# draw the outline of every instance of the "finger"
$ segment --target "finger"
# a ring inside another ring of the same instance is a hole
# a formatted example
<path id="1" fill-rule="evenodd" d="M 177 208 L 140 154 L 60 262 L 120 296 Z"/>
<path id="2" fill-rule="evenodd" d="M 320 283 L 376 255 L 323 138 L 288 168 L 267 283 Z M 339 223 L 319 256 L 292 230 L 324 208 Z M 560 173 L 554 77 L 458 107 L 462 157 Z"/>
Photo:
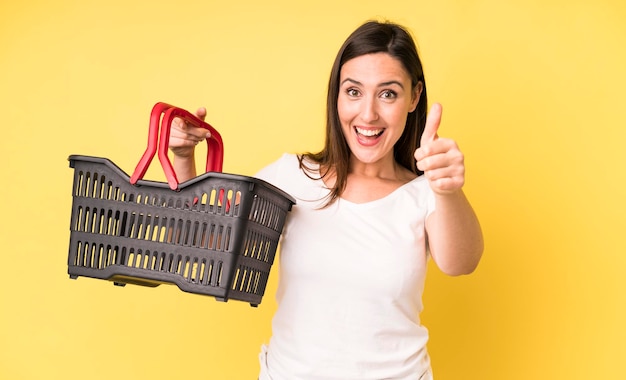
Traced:
<path id="1" fill-rule="evenodd" d="M 464 167 L 464 155 L 453 140 L 442 138 L 429 145 L 429 155 L 419 156 L 418 165 L 418 169 L 423 171 L 446 167 Z M 423 154 L 424 149 L 420 148 L 417 153 Z"/>
<path id="2" fill-rule="evenodd" d="M 202 120 L 206 120 L 205 119 L 207 112 L 205 108 L 204 107 L 200 107 L 196 112 L 196 116 Z"/>
<path id="3" fill-rule="evenodd" d="M 431 108 L 429 113 L 428 113 L 425 125 L 425 128 L 420 141 L 420 145 L 422 146 L 434 141 L 438 138 L 437 132 L 441 121 L 442 112 L 442 108 L 441 104 L 435 103 Z"/>
<path id="4" fill-rule="evenodd" d="M 172 130 L 182 129 L 185 128 L 186 123 L 181 119 L 181 118 L 177 117 L 172 120 L 171 127 Z"/>
<path id="5" fill-rule="evenodd" d="M 182 121 L 178 124 L 174 124 L 170 131 L 170 139 L 175 139 L 179 141 L 178 144 L 174 143 L 173 145 L 177 145 L 181 144 L 186 145 L 194 145 L 210 137 L 210 132 L 203 128 L 194 127 Z"/>
<path id="6" fill-rule="evenodd" d="M 464 185 L 464 177 L 441 177 L 429 181 L 431 188 L 435 193 L 444 195 L 453 193 L 461 189 Z"/>
<path id="7" fill-rule="evenodd" d="M 453 140 L 444 138 L 437 137 L 434 141 L 427 143 L 424 141 L 422 141 L 420 146 L 414 153 L 414 157 L 418 162 L 423 160 L 427 157 L 439 154 L 444 154 L 450 150 L 457 149 L 456 144 Z"/>
<path id="8" fill-rule="evenodd" d="M 196 144 L 210 138 L 210 131 L 209 133 L 206 129 L 200 128 L 196 128 L 196 129 L 189 131 L 186 135 L 186 139 L 187 139 L 196 143 Z"/>
<path id="9" fill-rule="evenodd" d="M 447 177 L 464 177 L 465 172 L 465 168 L 462 163 L 458 163 L 448 164 L 448 159 L 444 157 L 433 157 L 428 159 L 428 162 L 424 164 L 420 170 L 424 171 L 427 178 L 433 180 L 440 178 Z"/>
<path id="10" fill-rule="evenodd" d="M 196 116 L 200 119 L 204 121 L 207 113 L 206 108 L 202 107 L 199 107 L 196 112 Z M 199 132 L 202 140 L 211 138 L 211 134 L 210 131 L 205 130 L 203 127 L 201 132 Z"/>

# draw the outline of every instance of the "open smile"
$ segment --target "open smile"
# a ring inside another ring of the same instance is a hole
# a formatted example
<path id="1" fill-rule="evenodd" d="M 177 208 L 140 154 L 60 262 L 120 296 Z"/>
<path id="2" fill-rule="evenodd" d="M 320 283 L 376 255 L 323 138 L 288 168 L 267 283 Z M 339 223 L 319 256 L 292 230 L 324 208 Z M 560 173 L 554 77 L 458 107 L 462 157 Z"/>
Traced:
<path id="1" fill-rule="evenodd" d="M 377 137 L 383 134 L 384 130 L 384 129 L 380 128 L 376 129 L 366 128 L 355 127 L 355 130 L 357 134 L 365 137 Z"/>
<path id="2" fill-rule="evenodd" d="M 371 147 L 377 145 L 385 131 L 385 128 L 369 128 L 359 127 L 355 126 L 354 129 L 358 143 L 362 146 L 367 147 Z"/>

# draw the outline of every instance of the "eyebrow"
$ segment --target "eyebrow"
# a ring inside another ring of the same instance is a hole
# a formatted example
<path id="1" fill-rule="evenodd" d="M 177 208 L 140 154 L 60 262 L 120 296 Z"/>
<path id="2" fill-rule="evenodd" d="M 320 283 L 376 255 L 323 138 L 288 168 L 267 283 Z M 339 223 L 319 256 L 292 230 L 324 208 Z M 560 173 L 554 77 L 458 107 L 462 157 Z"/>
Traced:
<path id="1" fill-rule="evenodd" d="M 379 84 L 378 83 L 378 87 L 383 87 L 393 85 L 397 85 L 401 88 L 404 89 L 404 87 L 402 83 L 398 81 L 392 80 L 393 81 L 383 82 Z M 346 78 L 341 82 L 340 86 L 343 86 L 346 82 L 350 82 L 357 85 L 362 86 L 364 85 L 360 82 L 356 80 L 350 78 Z"/>

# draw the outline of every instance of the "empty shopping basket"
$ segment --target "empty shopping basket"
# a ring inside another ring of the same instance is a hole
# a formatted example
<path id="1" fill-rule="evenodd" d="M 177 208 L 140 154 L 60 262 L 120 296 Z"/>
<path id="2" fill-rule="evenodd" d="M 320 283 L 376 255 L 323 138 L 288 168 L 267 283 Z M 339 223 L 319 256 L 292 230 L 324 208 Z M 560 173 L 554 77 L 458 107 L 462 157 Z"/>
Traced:
<path id="1" fill-rule="evenodd" d="M 295 203 L 293 198 L 278 188 L 260 179 L 239 175 L 222 173 L 223 147 L 221 136 L 213 127 L 184 110 L 164 103 L 156 103 L 151 112 L 148 146 L 131 177 L 107 158 L 73 155 L 69 157 L 70 167 L 74 169 L 68 264 L 68 274 L 73 280 L 81 276 L 112 281 L 117 285 L 133 284 L 153 287 L 163 284 L 176 284 L 182 291 L 215 297 L 221 301 L 235 300 L 244 301 L 256 306 L 261 302 L 287 214 Z M 189 123 L 209 130 L 206 172 L 180 185 L 168 157 L 169 132 L 172 122 L 177 117 Z M 158 148 L 160 162 L 168 182 L 144 180 L 143 177 Z"/>

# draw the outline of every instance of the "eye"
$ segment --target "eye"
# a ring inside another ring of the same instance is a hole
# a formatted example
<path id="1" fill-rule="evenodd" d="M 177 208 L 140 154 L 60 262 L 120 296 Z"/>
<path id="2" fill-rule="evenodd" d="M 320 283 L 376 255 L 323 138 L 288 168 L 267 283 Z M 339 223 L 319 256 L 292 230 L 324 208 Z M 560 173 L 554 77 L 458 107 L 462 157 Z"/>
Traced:
<path id="1" fill-rule="evenodd" d="M 384 99 L 394 99 L 397 97 L 397 93 L 395 91 L 391 90 L 386 90 L 382 92 L 380 96 Z"/>
<path id="2" fill-rule="evenodd" d="M 355 97 L 359 96 L 360 92 L 356 89 L 354 88 L 350 88 L 346 90 L 347 95 L 351 97 Z"/>

